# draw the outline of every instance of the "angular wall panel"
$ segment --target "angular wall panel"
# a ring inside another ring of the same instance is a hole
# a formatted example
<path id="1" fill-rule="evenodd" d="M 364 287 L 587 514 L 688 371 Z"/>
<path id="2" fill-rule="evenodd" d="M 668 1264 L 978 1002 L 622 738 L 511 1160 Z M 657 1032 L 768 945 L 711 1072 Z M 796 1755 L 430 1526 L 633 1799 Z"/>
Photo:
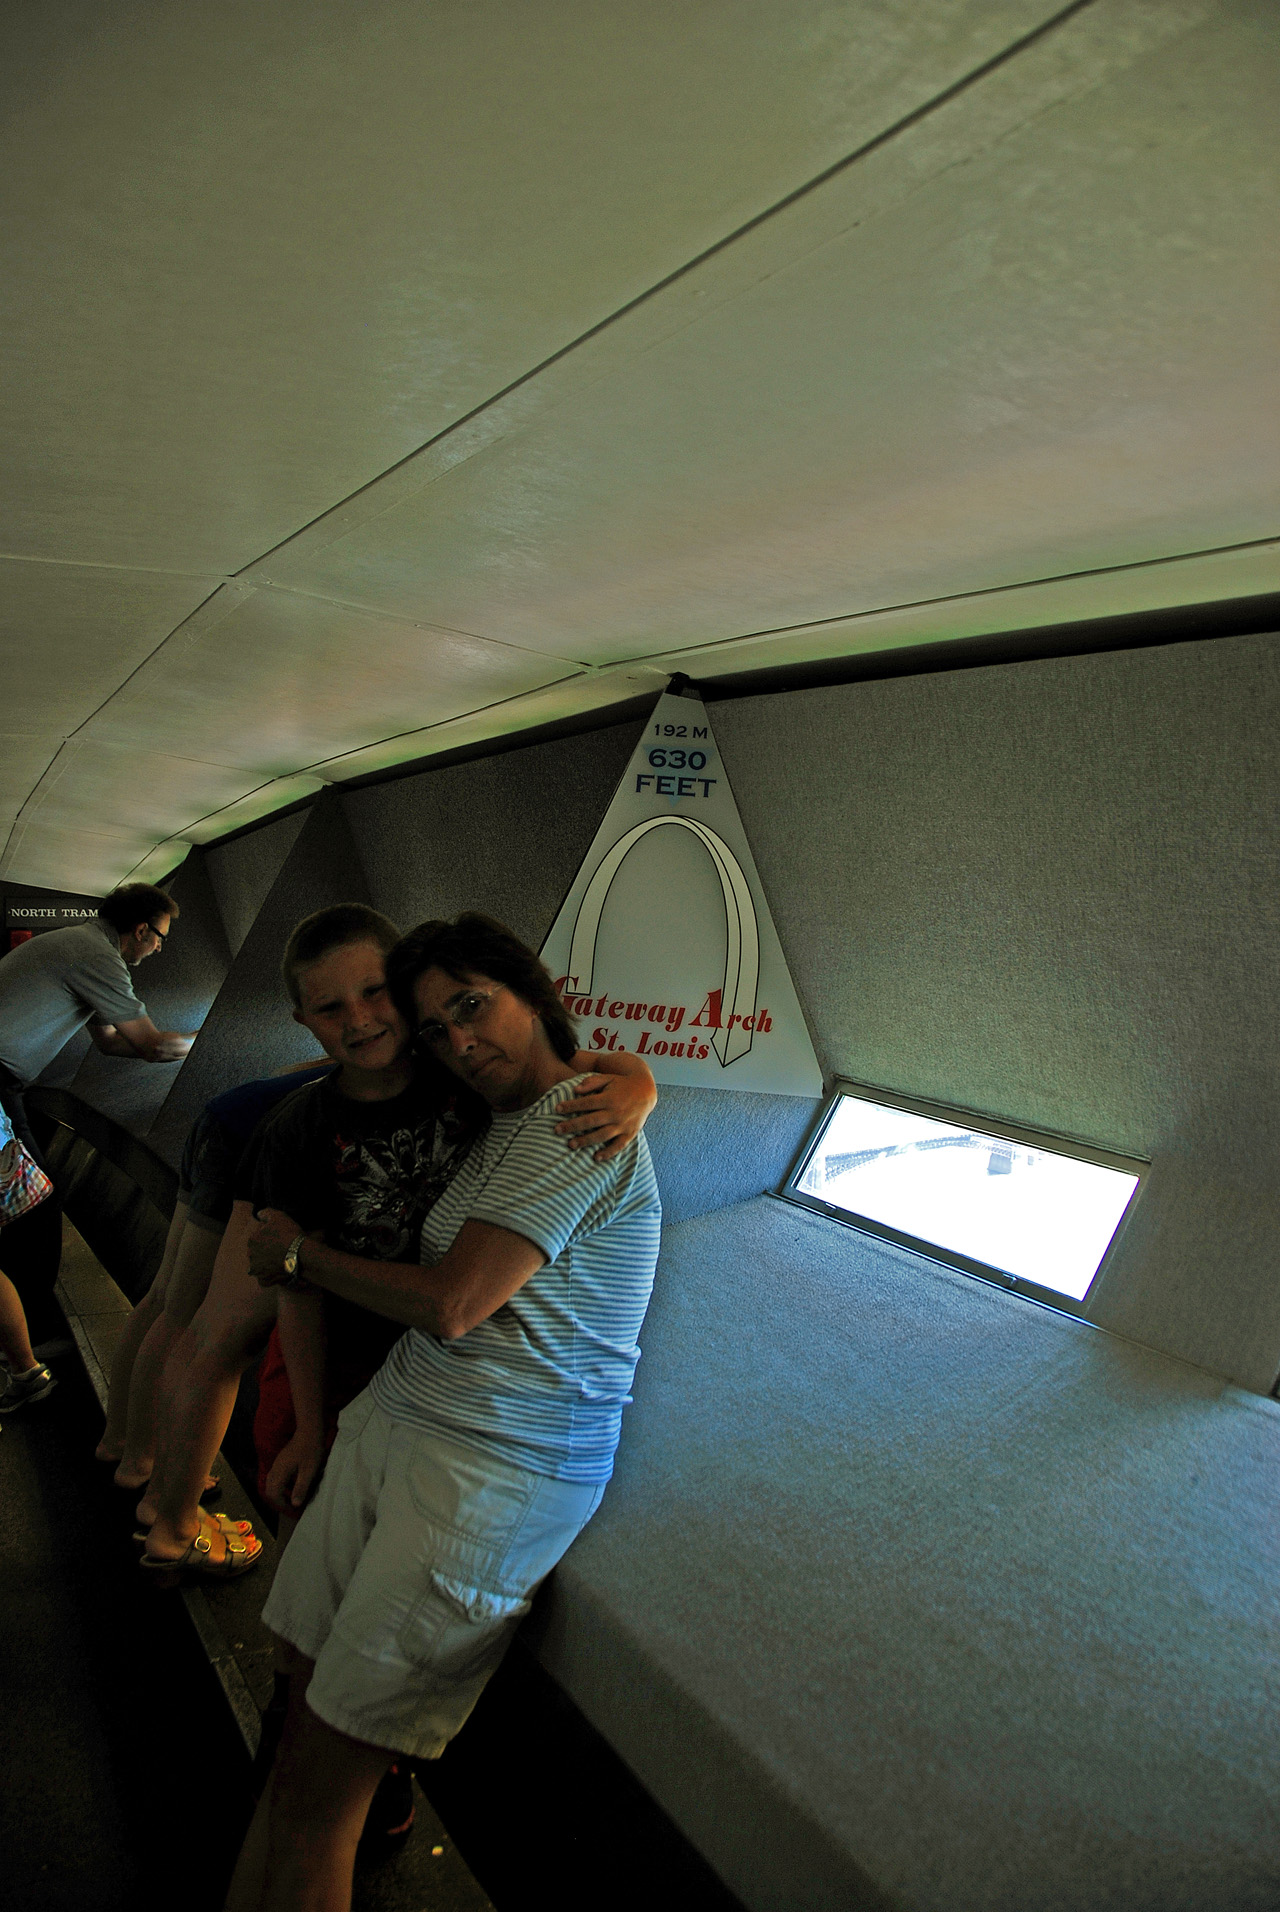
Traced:
<path id="1" fill-rule="evenodd" d="M 367 882 L 339 798 L 327 794 L 314 804 L 241 946 L 194 1045 L 148 1135 L 151 1145 L 170 1162 L 177 1163 L 190 1125 L 211 1097 L 246 1080 L 269 1075 L 318 1054 L 313 1040 L 294 1023 L 279 972 L 284 944 L 298 920 L 315 910 L 345 901 L 369 902 Z"/>
<path id="2" fill-rule="evenodd" d="M 580 736 L 533 745 L 347 793 L 343 801 L 376 904 L 406 928 L 429 917 L 451 917 L 468 907 L 494 914 L 536 947 L 541 943 L 590 843 L 639 732 L 639 721 Z"/>
<path id="3" fill-rule="evenodd" d="M 232 956 L 237 955 L 307 817 L 301 810 L 221 843 L 214 843 L 206 850 L 207 867 Z"/>

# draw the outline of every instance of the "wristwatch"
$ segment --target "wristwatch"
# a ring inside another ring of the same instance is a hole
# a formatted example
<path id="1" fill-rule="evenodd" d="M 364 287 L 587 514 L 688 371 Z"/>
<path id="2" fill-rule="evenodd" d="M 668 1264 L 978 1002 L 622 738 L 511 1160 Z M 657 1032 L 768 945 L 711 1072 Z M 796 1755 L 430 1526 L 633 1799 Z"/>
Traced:
<path id="1" fill-rule="evenodd" d="M 305 1278 L 301 1274 L 298 1266 L 300 1249 L 307 1238 L 305 1233 L 300 1233 L 290 1244 L 283 1257 L 282 1265 L 287 1278 L 280 1286 L 291 1289 L 305 1285 Z"/>

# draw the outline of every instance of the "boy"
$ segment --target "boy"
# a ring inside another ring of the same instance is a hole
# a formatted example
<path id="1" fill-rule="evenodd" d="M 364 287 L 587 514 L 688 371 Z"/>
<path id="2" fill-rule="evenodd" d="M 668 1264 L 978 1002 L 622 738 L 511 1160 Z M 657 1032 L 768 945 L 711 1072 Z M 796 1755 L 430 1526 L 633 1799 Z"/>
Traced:
<path id="1" fill-rule="evenodd" d="M 257 1127 L 277 1102 L 334 1066 L 323 1057 L 318 1063 L 295 1064 L 277 1076 L 252 1081 L 213 1097 L 191 1127 L 183 1152 L 177 1198 L 160 1265 L 149 1290 L 129 1315 L 112 1357 L 106 1426 L 95 1450 L 95 1458 L 113 1467 L 116 1486 L 137 1492 L 146 1486 L 153 1470 L 161 1401 L 182 1366 L 182 1340 L 208 1291 L 219 1247 L 232 1212 L 235 1171 Z"/>

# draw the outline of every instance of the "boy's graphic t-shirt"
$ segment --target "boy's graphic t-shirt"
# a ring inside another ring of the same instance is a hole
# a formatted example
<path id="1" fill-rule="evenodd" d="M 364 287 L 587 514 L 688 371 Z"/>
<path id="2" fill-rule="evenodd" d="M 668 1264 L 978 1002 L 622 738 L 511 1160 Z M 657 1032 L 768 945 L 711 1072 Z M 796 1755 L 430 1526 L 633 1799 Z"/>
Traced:
<path id="1" fill-rule="evenodd" d="M 271 1207 L 292 1216 L 306 1231 L 321 1230 L 328 1245 L 371 1260 L 417 1262 L 422 1222 L 455 1173 L 486 1117 L 461 1087 L 455 1094 L 444 1079 L 424 1070 L 398 1097 L 378 1102 L 357 1101 L 340 1093 L 336 1073 L 291 1094 L 260 1125 L 241 1165 L 235 1193 L 258 1209 Z M 341 1386 L 344 1377 L 360 1377 L 352 1391 L 358 1391 L 404 1330 L 401 1325 L 333 1295 L 325 1295 L 330 1392 Z"/>
<path id="2" fill-rule="evenodd" d="M 205 1106 L 204 1114 L 213 1118 L 242 1149 L 247 1146 L 259 1124 L 276 1105 L 305 1086 L 334 1072 L 336 1065 L 324 1058 L 305 1070 L 294 1070 L 241 1084 L 212 1098 Z"/>

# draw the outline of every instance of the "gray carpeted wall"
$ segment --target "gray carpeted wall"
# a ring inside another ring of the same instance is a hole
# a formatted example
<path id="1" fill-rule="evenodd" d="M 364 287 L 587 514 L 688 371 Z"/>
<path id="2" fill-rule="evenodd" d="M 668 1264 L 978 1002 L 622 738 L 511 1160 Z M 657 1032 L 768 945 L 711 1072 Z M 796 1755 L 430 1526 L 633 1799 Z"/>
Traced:
<path id="1" fill-rule="evenodd" d="M 748 1907 L 769 1912 L 1270 1912 L 1280 1901 L 1280 1758 L 1276 1738 L 1280 1547 L 1274 1515 L 1280 1408 L 1215 1377 L 775 1200 L 760 1200 L 667 1230 L 615 1476 L 601 1509 L 552 1577 L 528 1636 L 551 1672 Z"/>
<path id="2" fill-rule="evenodd" d="M 714 703 L 711 715 L 824 1070 L 1045 1127 L 1152 1157 L 1152 1175 L 1088 1312 L 1098 1323 L 1265 1392 L 1280 1364 L 1280 1307 L 1272 1272 L 1280 1204 L 1275 1175 L 1277 1038 L 1271 999 L 1277 942 L 1275 742 L 1280 639 L 1260 636 L 950 672 Z M 308 1052 L 275 981 L 279 950 L 295 919 L 323 903 L 364 895 L 403 923 L 481 906 L 540 942 L 599 822 L 637 731 L 628 723 L 321 798 L 312 809 L 196 855 L 234 958 L 202 1033 L 150 1132 L 169 1159 L 208 1094 Z M 810 1121 L 814 1105 L 795 1099 L 668 1091 L 649 1131 L 671 1221 L 739 1201 L 777 1183 Z M 202 910 L 185 903 L 181 938 L 194 931 Z M 119 1101 L 135 1128 L 137 1083 Z M 179 939 L 158 965 L 186 961 Z"/>
<path id="3" fill-rule="evenodd" d="M 214 843 L 203 853 L 232 957 L 238 954 L 249 932 L 305 822 L 307 813 L 299 810 L 236 836 L 225 843 Z"/>
<path id="4" fill-rule="evenodd" d="M 518 934 L 537 946 L 545 935 L 577 871 L 634 746 L 638 725 L 609 727 L 588 735 L 520 748 L 348 793 L 343 802 L 377 905 L 404 926 L 474 908 L 499 916 Z"/>
<path id="5" fill-rule="evenodd" d="M 1254 636 L 881 681 L 717 704 L 711 714 L 799 993 L 819 1038 L 823 1070 L 1049 1128 L 1152 1159 L 1152 1174 L 1087 1312 L 1099 1324 L 1265 1392 L 1280 1366 L 1280 1294 L 1274 1277 L 1280 1206 L 1277 1160 L 1280 1033 L 1274 1008 L 1280 908 L 1275 872 L 1280 795 L 1280 637 Z"/>

